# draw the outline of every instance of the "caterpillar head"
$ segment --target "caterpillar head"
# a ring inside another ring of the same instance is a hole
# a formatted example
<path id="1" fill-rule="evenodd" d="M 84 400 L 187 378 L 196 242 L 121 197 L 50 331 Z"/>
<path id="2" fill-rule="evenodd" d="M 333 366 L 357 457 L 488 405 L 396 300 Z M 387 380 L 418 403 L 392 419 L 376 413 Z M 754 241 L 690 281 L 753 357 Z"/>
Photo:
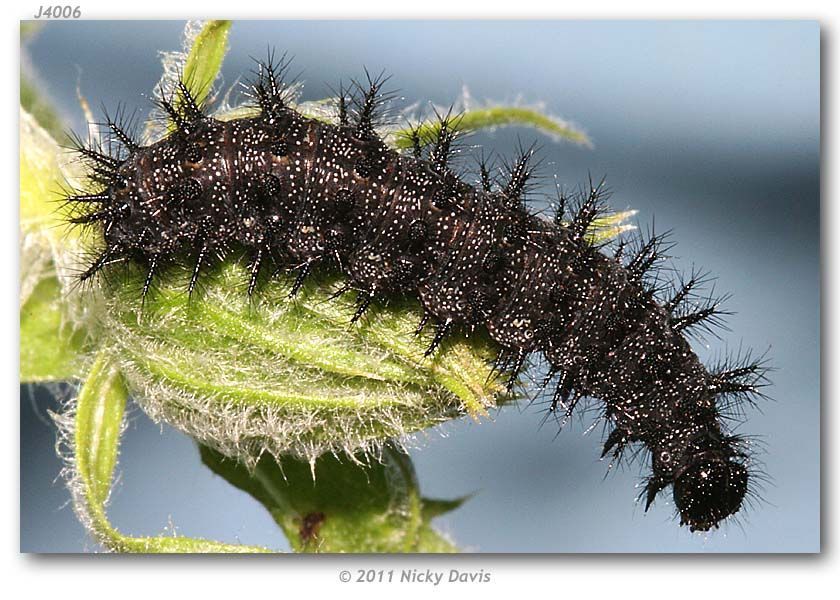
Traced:
<path id="1" fill-rule="evenodd" d="M 739 511 L 748 489 L 748 472 L 744 465 L 732 459 L 708 456 L 700 458 L 679 474 L 673 482 L 673 496 L 681 517 L 681 523 L 689 526 L 692 531 L 707 531 L 713 527 L 717 527 L 720 521 Z"/>
<path id="2" fill-rule="evenodd" d="M 749 475 L 745 462 L 746 455 L 739 447 L 741 442 L 737 437 L 721 435 L 718 431 L 703 430 L 684 436 L 673 436 L 658 447 L 653 456 L 653 474 L 646 487 L 646 510 L 652 503 L 657 493 L 669 484 L 673 485 L 673 498 L 681 519 L 681 524 L 689 527 L 692 531 L 707 531 L 718 526 L 721 521 L 739 511 L 748 492 Z"/>

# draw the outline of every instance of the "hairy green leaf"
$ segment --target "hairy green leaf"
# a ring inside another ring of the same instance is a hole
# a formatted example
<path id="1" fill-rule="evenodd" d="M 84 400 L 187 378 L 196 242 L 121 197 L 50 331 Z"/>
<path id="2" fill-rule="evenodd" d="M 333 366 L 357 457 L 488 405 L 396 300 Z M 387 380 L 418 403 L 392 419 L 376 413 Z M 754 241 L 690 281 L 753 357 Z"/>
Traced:
<path id="1" fill-rule="evenodd" d="M 613 239 L 628 231 L 635 229 L 634 225 L 627 223 L 627 221 L 638 213 L 634 210 L 628 210 L 613 213 L 609 213 L 594 219 L 587 231 L 586 239 L 593 244 L 601 244 Z"/>
<path id="2" fill-rule="evenodd" d="M 74 379 L 78 374 L 82 361 L 84 338 L 83 332 L 73 329 L 67 322 L 62 312 L 61 292 L 58 280 L 54 277 L 41 279 L 20 310 L 20 382 L 68 381 Z"/>
<path id="3" fill-rule="evenodd" d="M 207 98 L 218 75 L 228 47 L 228 35 L 233 21 L 225 20 L 213 20 L 206 23 L 196 37 L 186 59 L 183 70 L 183 78 L 200 105 Z"/>
<path id="4" fill-rule="evenodd" d="M 84 523 L 99 542 L 108 549 L 119 552 L 153 553 L 266 552 L 264 548 L 221 543 L 216 541 L 174 536 L 146 537 L 132 537 L 123 534 L 113 527 L 107 519 L 105 507 L 110 491 L 117 458 L 128 392 L 121 374 L 107 352 L 103 351 L 95 359 L 74 403 L 74 413 L 64 416 L 73 420 L 64 424 L 73 459 L 71 466 L 71 489 L 74 499 L 74 507 Z"/>
<path id="5" fill-rule="evenodd" d="M 428 524 L 432 517 L 457 507 L 461 502 L 454 502 L 444 508 L 437 500 L 432 511 L 426 510 L 426 502 L 420 497 L 416 477 L 409 456 L 390 444 L 383 447 L 380 455 L 375 459 L 363 456 L 339 458 L 331 454 L 324 455 L 311 463 L 285 456 L 280 463 L 268 456 L 262 457 L 252 469 L 205 446 L 200 449 L 203 463 L 235 486 L 247 492 L 263 504 L 281 528 L 296 552 L 360 552 L 364 553 L 425 552 L 452 552 L 458 550 Z"/>
<path id="6" fill-rule="evenodd" d="M 55 202 L 59 197 L 57 193 L 64 179 L 58 164 L 60 148 L 50 134 L 40 126 L 34 116 L 21 107 L 20 114 L 20 145 L 19 149 L 20 169 L 20 223 L 24 230 L 36 230 L 40 233 L 55 234 L 54 228 L 61 224 Z"/>
<path id="7" fill-rule="evenodd" d="M 79 393 L 76 404 L 75 455 L 77 469 L 85 488 L 84 495 L 89 506 L 102 506 L 107 499 L 117 458 L 118 445 L 127 395 L 127 391 L 118 370 L 103 352 L 95 360 Z"/>
<path id="8" fill-rule="evenodd" d="M 55 212 L 56 191 L 63 180 L 58 165 L 59 148 L 48 132 L 39 126 L 32 115 L 21 109 L 20 118 L 20 230 L 21 242 L 20 269 L 20 376 L 22 382 L 71 380 L 82 367 L 82 347 L 86 335 L 65 316 L 61 287 L 56 275 L 54 255 L 61 240 L 62 228 Z"/>
<path id="9" fill-rule="evenodd" d="M 331 276 L 311 277 L 293 301 L 288 299 L 289 278 L 276 278 L 259 290 L 259 300 L 250 301 L 242 288 L 249 275 L 240 263 L 231 260 L 207 275 L 202 291 L 191 298 L 182 290 L 188 271 L 173 267 L 143 305 L 138 290 L 143 274 L 129 275 L 105 292 L 95 329 L 103 342 L 114 349 L 130 385 L 149 414 L 172 424 L 209 446 L 251 463 L 266 451 L 278 458 L 289 454 L 308 460 L 325 452 L 374 450 L 385 440 L 411 433 L 467 413 L 478 416 L 494 405 L 502 384 L 491 372 L 492 344 L 485 338 L 454 337 L 435 358 L 423 357 L 430 333 L 415 339 L 412 333 L 422 313 L 416 300 L 394 301 L 390 306 L 372 305 L 369 317 L 352 326 L 349 321 L 356 305 L 352 294 L 331 298 L 339 282 Z"/>
<path id="10" fill-rule="evenodd" d="M 532 127 L 551 136 L 589 146 L 591 142 L 586 134 L 561 119 L 555 118 L 533 108 L 512 106 L 491 106 L 467 110 L 452 118 L 458 131 L 468 132 L 507 126 L 521 126 Z M 394 145 L 400 149 L 408 149 L 412 147 L 415 134 L 423 144 L 435 139 L 440 131 L 441 124 L 439 119 L 431 119 L 416 126 L 399 130 L 394 133 Z"/>

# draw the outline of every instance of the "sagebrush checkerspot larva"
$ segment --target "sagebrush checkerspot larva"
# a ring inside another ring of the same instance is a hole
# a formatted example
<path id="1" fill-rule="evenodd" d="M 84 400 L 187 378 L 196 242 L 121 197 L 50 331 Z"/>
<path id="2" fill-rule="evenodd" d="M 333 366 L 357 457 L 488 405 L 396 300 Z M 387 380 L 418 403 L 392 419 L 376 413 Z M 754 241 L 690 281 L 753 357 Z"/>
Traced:
<path id="1" fill-rule="evenodd" d="M 484 328 L 500 349 L 497 366 L 515 383 L 529 356 L 540 355 L 549 366 L 545 384 L 551 391 L 550 409 L 570 414 L 581 398 L 598 398 L 611 429 L 602 452 L 617 459 L 628 445 L 639 444 L 650 452 L 651 471 L 643 493 L 647 505 L 669 484 L 683 524 L 704 532 L 739 510 L 752 484 L 746 441 L 725 428 L 725 418 L 733 404 L 759 394 L 765 371 L 761 360 L 740 357 L 710 370 L 703 366 L 685 336 L 694 328 L 715 327 L 721 316 L 718 300 L 697 294 L 704 277 L 696 272 L 667 287 L 657 284 L 657 266 L 664 252 L 664 237 L 652 234 L 619 241 L 613 248 L 593 243 L 585 234 L 605 208 L 604 184 L 591 181 L 572 195 L 560 195 L 553 220 L 531 213 L 525 204 L 534 172 L 533 149 L 526 149 L 498 170 L 482 161 L 474 185 L 452 171 L 451 158 L 459 135 L 457 115 L 441 114 L 432 136 L 418 127 L 412 135 L 412 150 L 402 154 L 388 147 L 376 132 L 387 98 L 381 77 L 372 77 L 338 94 L 335 123 L 303 116 L 292 106 L 285 77 L 287 62 L 264 61 L 248 91 L 259 111 L 252 116 L 223 121 L 210 117 L 183 80 L 158 102 L 172 124 L 171 132 L 158 142 L 142 146 L 117 119 L 107 119 L 111 134 L 108 144 L 77 144 L 97 187 L 68 196 L 69 221 L 94 228 L 102 245 L 80 279 L 85 281 L 115 262 L 128 261 L 146 268 L 143 295 L 171 264 L 189 262 L 192 272 L 186 289 L 191 294 L 203 272 L 232 251 L 244 251 L 249 261 L 248 295 L 254 293 L 262 274 L 285 270 L 297 272 L 292 295 L 315 269 L 338 269 L 346 279 L 343 291 L 357 294 L 357 309 L 350 321 L 361 318 L 373 300 L 401 294 L 417 295 L 426 315 L 418 327 L 435 326 L 428 355 L 454 330 Z"/>

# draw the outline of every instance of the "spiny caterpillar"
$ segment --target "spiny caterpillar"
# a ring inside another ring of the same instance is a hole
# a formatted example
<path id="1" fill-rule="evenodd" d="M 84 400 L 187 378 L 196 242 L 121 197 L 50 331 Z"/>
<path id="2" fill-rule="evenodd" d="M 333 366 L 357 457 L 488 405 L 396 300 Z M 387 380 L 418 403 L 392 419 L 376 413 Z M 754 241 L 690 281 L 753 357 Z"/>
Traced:
<path id="1" fill-rule="evenodd" d="M 156 101 L 171 123 L 171 132 L 160 141 L 143 147 L 119 120 L 108 118 L 109 143 L 79 143 L 76 148 L 89 167 L 95 189 L 68 195 L 69 222 L 93 227 L 102 246 L 80 278 L 85 281 L 115 262 L 128 262 L 145 268 L 143 298 L 168 265 L 188 262 L 192 271 L 186 289 L 191 295 L 202 273 L 235 249 L 249 256 L 248 296 L 254 293 L 262 274 L 296 271 L 293 296 L 313 269 L 337 268 L 347 280 L 341 291 L 355 291 L 358 306 L 350 321 L 360 319 L 373 300 L 414 293 L 420 300 L 425 315 L 417 331 L 434 322 L 434 334 L 426 354 L 431 355 L 452 330 L 484 328 L 500 348 L 496 369 L 507 374 L 512 388 L 531 356 L 541 357 L 549 367 L 542 386 L 552 388 L 549 410 L 570 415 L 582 397 L 600 399 L 604 419 L 611 427 L 601 454 L 617 461 L 628 446 L 636 443 L 650 452 L 651 471 L 643 491 L 646 511 L 660 491 L 670 485 L 682 525 L 705 532 L 739 510 L 754 483 L 745 438 L 731 433 L 724 424 L 739 400 L 751 401 L 760 393 L 765 369 L 761 361 L 739 355 L 710 370 L 703 366 L 685 336 L 693 329 L 719 325 L 719 301 L 697 295 L 703 276 L 695 272 L 667 288 L 657 285 L 657 266 L 666 250 L 662 235 L 640 235 L 633 241 L 620 240 L 611 254 L 586 236 L 591 225 L 605 212 L 604 184 L 592 184 L 572 195 L 561 195 L 553 220 L 528 212 L 525 199 L 534 184 L 533 149 L 524 149 L 500 170 L 481 160 L 476 186 L 453 173 L 451 162 L 459 134 L 457 116 L 441 115 L 431 135 L 418 126 L 411 134 L 412 150 L 403 154 L 389 148 L 376 132 L 388 98 L 380 75 L 338 93 L 336 123 L 304 117 L 292 107 L 285 60 L 260 64 L 248 93 L 255 105 L 255 116 L 222 121 L 210 117 L 183 80 Z"/>

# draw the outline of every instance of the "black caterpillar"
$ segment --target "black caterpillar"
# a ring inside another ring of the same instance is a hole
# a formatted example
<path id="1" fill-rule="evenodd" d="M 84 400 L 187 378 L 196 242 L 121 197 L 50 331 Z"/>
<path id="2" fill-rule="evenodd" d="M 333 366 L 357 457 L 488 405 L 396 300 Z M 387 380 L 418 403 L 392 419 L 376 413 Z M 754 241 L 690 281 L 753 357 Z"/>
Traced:
<path id="1" fill-rule="evenodd" d="M 691 328 L 715 326 L 722 314 L 715 299 L 695 303 L 702 277 L 695 274 L 672 286 L 670 294 L 656 284 L 657 265 L 665 249 L 662 235 L 639 236 L 634 243 L 619 242 L 613 256 L 587 240 L 587 231 L 604 209 L 605 187 L 593 184 L 571 197 L 561 196 L 553 221 L 528 212 L 524 199 L 533 181 L 533 152 L 525 149 L 508 167 L 501 183 L 482 160 L 478 185 L 472 186 L 453 173 L 450 164 L 458 133 L 458 117 L 441 116 L 431 138 L 417 128 L 411 135 L 413 151 L 401 155 L 384 144 L 375 130 L 387 99 L 379 76 L 338 95 L 338 123 L 306 118 L 291 108 L 285 63 L 271 60 L 260 65 L 249 93 L 259 109 L 258 116 L 222 122 L 207 116 L 184 80 L 157 101 L 174 126 L 170 134 L 157 143 L 142 147 L 118 120 L 107 118 L 112 144 L 77 144 L 97 186 L 92 192 L 69 194 L 70 222 L 98 227 L 102 248 L 80 279 L 89 279 L 111 263 L 127 261 L 146 267 L 143 297 L 168 263 L 190 259 L 193 267 L 187 290 L 192 294 L 201 273 L 235 247 L 249 253 L 249 296 L 268 267 L 297 271 L 293 295 L 313 268 L 337 267 L 346 277 L 345 290 L 356 290 L 359 305 L 351 321 L 358 321 L 373 300 L 406 293 L 417 294 L 426 313 L 418 332 L 431 320 L 437 325 L 427 355 L 455 328 L 485 328 L 501 348 L 498 364 L 515 381 L 534 352 L 549 364 L 548 384 L 554 385 L 550 411 L 563 407 L 568 415 L 582 397 L 599 398 L 611 427 L 602 452 L 617 460 L 628 445 L 639 441 L 650 452 L 652 471 L 643 491 L 647 510 L 659 491 L 671 484 L 681 523 L 705 532 L 740 509 L 753 484 L 745 438 L 730 434 L 724 424 L 738 399 L 752 400 L 763 384 L 764 364 L 747 356 L 708 371 L 700 362 L 685 337 Z"/>

